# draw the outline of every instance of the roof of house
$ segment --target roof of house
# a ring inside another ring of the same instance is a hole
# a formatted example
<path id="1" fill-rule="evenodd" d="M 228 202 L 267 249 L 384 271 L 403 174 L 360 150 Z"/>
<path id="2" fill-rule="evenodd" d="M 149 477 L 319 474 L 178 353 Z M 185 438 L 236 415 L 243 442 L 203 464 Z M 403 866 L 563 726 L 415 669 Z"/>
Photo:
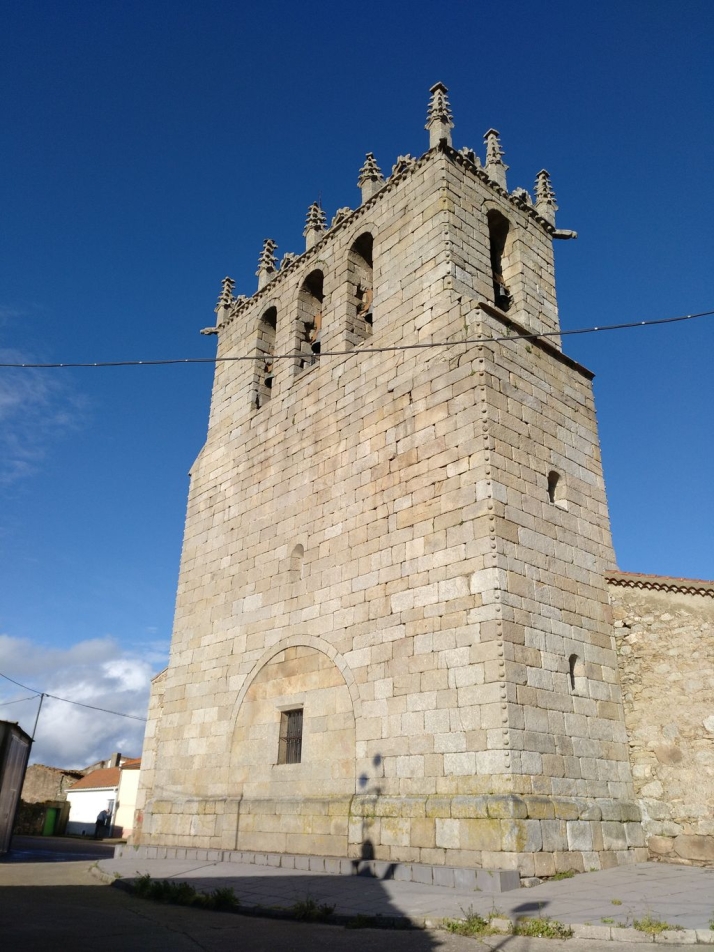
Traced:
<path id="1" fill-rule="evenodd" d="M 618 586 L 651 590 L 692 594 L 714 597 L 714 581 L 691 579 L 625 572 L 616 570 L 605 572 L 605 578 L 608 583 Z"/>
<path id="2" fill-rule="evenodd" d="M 141 763 L 141 757 L 137 758 L 130 758 L 126 760 L 121 764 L 120 768 L 121 770 L 130 769 L 140 769 Z"/>
<path id="3" fill-rule="evenodd" d="M 83 777 L 70 787 L 68 792 L 73 792 L 79 789 L 99 789 L 114 788 L 118 787 L 120 778 L 120 768 L 114 767 L 95 770 Z"/>

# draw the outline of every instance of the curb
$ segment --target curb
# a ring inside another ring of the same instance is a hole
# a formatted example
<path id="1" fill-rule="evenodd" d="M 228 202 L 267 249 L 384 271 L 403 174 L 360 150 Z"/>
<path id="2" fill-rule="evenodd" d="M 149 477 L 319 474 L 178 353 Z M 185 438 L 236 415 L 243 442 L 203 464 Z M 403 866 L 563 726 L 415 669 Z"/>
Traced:
<path id="1" fill-rule="evenodd" d="M 696 930 L 690 929 L 670 930 L 654 935 L 627 927 L 596 926 L 585 924 L 563 923 L 573 928 L 573 939 L 621 942 L 637 944 L 690 945 L 714 945 L 714 930 Z M 333 913 L 325 921 L 312 924 L 327 924 L 358 928 L 437 930 L 444 931 L 449 921 L 459 921 L 452 918 L 427 918 L 407 915 L 387 917 Z M 280 909 L 255 905 L 241 905 L 233 914 L 264 918 L 298 921 L 290 909 Z M 90 866 L 90 873 L 105 884 L 132 894 L 133 878 L 118 878 L 95 865 Z M 514 934 L 515 920 L 499 916 L 496 937 Z"/>

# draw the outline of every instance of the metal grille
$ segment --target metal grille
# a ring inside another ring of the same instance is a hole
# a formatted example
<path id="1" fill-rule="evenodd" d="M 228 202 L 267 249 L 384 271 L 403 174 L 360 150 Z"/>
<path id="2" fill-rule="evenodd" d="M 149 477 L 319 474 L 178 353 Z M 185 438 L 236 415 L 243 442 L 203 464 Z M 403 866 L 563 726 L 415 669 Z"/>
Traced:
<path id="1" fill-rule="evenodd" d="M 284 764 L 301 763 L 303 719 L 303 709 L 283 712 L 281 716 L 281 725 L 278 764 Z"/>

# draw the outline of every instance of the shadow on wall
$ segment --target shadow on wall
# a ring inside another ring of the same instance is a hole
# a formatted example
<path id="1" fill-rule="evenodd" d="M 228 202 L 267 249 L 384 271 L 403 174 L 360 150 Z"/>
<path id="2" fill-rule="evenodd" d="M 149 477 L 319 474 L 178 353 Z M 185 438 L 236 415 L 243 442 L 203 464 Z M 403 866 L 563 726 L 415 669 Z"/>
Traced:
<path id="1" fill-rule="evenodd" d="M 372 796 L 375 800 L 381 796 L 382 788 L 378 782 L 378 778 L 383 777 L 384 765 L 382 754 L 378 753 L 372 757 L 372 766 L 374 771 L 373 785 L 370 789 L 370 777 L 366 772 L 359 775 L 357 783 L 358 793 L 364 796 Z M 359 859 L 353 860 L 353 864 L 356 870 L 361 862 L 375 860 L 375 847 L 369 832 L 373 822 L 370 817 L 362 816 L 362 839 Z M 392 862 L 389 868 L 380 878 L 389 880 L 393 877 L 397 864 Z"/>

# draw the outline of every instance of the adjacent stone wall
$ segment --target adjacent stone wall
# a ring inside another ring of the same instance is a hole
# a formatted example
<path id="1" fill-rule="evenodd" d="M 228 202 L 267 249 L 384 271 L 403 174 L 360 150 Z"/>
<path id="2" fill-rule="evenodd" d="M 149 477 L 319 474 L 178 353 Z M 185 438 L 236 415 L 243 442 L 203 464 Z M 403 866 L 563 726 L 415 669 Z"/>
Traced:
<path id="1" fill-rule="evenodd" d="M 714 584 L 613 572 L 608 576 L 615 627 L 636 796 L 639 800 L 651 858 L 695 865 L 714 865 Z"/>
<path id="2" fill-rule="evenodd" d="M 33 764 L 27 768 L 21 794 L 24 803 L 44 803 L 48 801 L 60 801 L 66 799 L 66 791 L 84 775 L 84 771 L 70 771 L 39 764 Z"/>

